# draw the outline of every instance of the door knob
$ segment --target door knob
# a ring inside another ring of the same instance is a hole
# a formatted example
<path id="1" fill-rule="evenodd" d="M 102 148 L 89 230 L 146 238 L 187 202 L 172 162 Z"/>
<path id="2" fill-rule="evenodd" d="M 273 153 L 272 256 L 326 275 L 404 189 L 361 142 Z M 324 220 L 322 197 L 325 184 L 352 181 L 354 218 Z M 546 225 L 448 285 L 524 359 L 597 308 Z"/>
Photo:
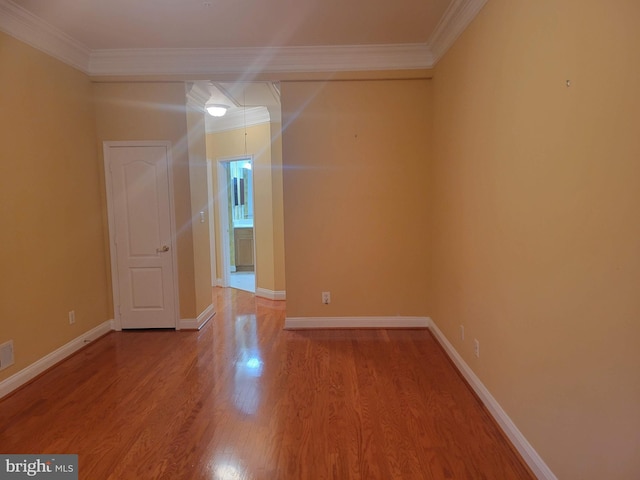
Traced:
<path id="1" fill-rule="evenodd" d="M 169 251 L 169 246 L 165 245 L 161 248 L 157 248 L 156 251 L 157 253 L 161 253 Z"/>

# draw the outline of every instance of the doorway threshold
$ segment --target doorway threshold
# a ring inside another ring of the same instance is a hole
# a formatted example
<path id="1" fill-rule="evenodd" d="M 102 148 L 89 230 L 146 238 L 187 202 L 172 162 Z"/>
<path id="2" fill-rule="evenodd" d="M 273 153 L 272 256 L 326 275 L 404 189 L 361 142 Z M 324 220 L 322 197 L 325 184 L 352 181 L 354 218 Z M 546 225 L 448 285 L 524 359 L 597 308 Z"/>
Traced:
<path id="1" fill-rule="evenodd" d="M 230 275 L 229 285 L 230 287 L 253 293 L 255 293 L 255 272 L 232 272 Z"/>

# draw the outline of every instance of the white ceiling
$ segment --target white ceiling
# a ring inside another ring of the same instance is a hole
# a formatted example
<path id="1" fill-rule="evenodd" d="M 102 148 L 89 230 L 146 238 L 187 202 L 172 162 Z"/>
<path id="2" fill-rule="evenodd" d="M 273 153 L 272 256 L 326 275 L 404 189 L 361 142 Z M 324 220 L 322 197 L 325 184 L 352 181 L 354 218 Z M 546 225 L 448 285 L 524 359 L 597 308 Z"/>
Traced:
<path id="1" fill-rule="evenodd" d="M 425 43 L 452 0 L 190 0 L 12 0 L 16 4 L 61 30 L 91 49 L 238 47 L 287 46 L 363 45 Z"/>
<path id="2" fill-rule="evenodd" d="M 418 69 L 430 68 L 477 14 L 487 0 L 0 0 L 0 30 L 36 47 L 94 76 L 197 74 L 207 75 L 230 74 L 363 70 Z"/>

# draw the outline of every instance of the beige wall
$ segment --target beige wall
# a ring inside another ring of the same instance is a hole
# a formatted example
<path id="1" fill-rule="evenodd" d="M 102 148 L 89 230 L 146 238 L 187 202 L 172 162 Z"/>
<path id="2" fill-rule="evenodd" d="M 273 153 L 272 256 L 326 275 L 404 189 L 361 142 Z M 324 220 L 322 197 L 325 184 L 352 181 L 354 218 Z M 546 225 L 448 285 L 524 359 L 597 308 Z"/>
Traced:
<path id="1" fill-rule="evenodd" d="M 185 88 L 183 83 L 97 83 L 93 85 L 96 107 L 96 115 L 98 146 L 102 146 L 103 141 L 170 140 L 172 147 L 175 213 L 177 234 L 180 313 L 181 319 L 192 319 L 197 316 L 194 265 L 194 249 L 191 220 L 191 202 Z M 103 168 L 102 152 L 100 150 L 100 168 Z M 104 183 L 103 178 L 101 189 L 104 197 Z"/>
<path id="2" fill-rule="evenodd" d="M 271 171 L 272 179 L 273 227 L 274 269 L 274 281 L 273 290 L 277 292 L 286 292 L 285 273 L 284 230 L 283 182 L 282 153 L 282 124 L 279 122 L 271 122 Z"/>
<path id="3" fill-rule="evenodd" d="M 569 1 L 518 2 L 491 0 L 436 68 L 434 79 L 436 153 L 430 190 L 431 218 L 434 235 L 429 313 L 559 479 L 640 479 L 639 433 L 640 429 L 640 293 L 640 136 L 637 129 L 640 124 L 640 7 L 637 2 Z M 481 358 L 472 355 L 472 338 L 481 342 Z M 466 341 L 459 341 L 460 324 L 466 327 Z"/>
<path id="4" fill-rule="evenodd" d="M 307 317 L 425 315 L 426 260 L 428 249 L 428 228 L 426 215 L 428 164 L 432 147 L 431 130 L 431 86 L 429 80 L 329 82 L 282 82 L 283 134 L 285 263 L 287 289 L 287 317 Z M 331 291 L 332 303 L 326 306 L 321 303 L 321 291 Z"/>
<path id="5" fill-rule="evenodd" d="M 515 2 L 491 0 L 434 70 L 434 80 L 282 82 L 284 132 L 281 144 L 274 125 L 267 134 L 249 134 L 249 152 L 256 154 L 257 170 L 274 172 L 265 188 L 256 189 L 256 196 L 271 198 L 267 213 L 255 212 L 272 223 L 257 235 L 259 254 L 259 287 L 283 291 L 286 258 L 287 316 L 355 316 L 430 315 L 557 476 L 563 479 L 624 479 L 640 477 L 638 446 L 640 390 L 639 315 L 640 245 L 640 136 L 636 133 L 640 122 L 640 12 L 636 2 L 566 1 Z M 170 140 L 173 144 L 181 318 L 194 318 L 206 303 L 205 270 L 193 265 L 205 260 L 203 235 L 192 234 L 191 217 L 202 209 L 202 184 L 189 167 L 184 85 L 180 83 L 99 83 L 92 86 L 83 74 L 0 33 L 0 105 L 6 114 L 0 115 L 0 342 L 15 341 L 16 365 L 0 373 L 0 381 L 112 316 L 101 144 L 105 140 Z M 212 159 L 243 154 L 243 136 L 207 137 L 207 155 Z M 330 306 L 320 304 L 320 291 L 332 291 Z M 472 338 L 481 341 L 481 358 L 472 355 Z M 75 309 L 77 323 L 70 327 L 66 313 Z M 282 179 L 277 176 L 279 151 L 283 157 Z M 466 341 L 459 340 L 459 325 L 465 325 Z"/>
<path id="6" fill-rule="evenodd" d="M 16 373 L 52 351 L 109 319 L 107 295 L 106 263 L 100 192 L 101 184 L 90 82 L 87 76 L 38 51 L 0 32 L 0 215 L 0 344 L 13 338 L 16 364 L 0 372 L 0 381 Z M 68 313 L 75 310 L 76 323 L 69 326 Z"/>
<path id="7" fill-rule="evenodd" d="M 254 155 L 253 175 L 254 179 L 254 197 L 255 214 L 254 224 L 256 252 L 256 287 L 272 291 L 277 291 L 282 283 L 283 271 L 283 259 L 279 256 L 276 264 L 276 254 L 283 248 L 275 243 L 274 232 L 274 218 L 282 217 L 281 204 L 273 203 L 279 193 L 273 191 L 272 166 L 271 125 L 267 123 L 247 128 L 247 155 Z M 244 128 L 207 134 L 207 156 L 213 163 L 213 185 L 217 196 L 217 160 L 244 155 Z M 217 248 L 217 278 L 221 278 L 222 260 L 220 256 L 220 248 Z M 218 222 L 216 219 L 216 245 L 220 246 L 221 238 Z"/>
<path id="8" fill-rule="evenodd" d="M 204 110 L 189 105 L 187 113 L 187 124 L 189 144 L 189 163 L 192 222 L 193 247 L 194 281 L 196 304 L 196 312 L 200 314 L 213 303 L 212 292 L 211 259 L 210 252 L 208 190 L 207 173 L 206 140 Z"/>

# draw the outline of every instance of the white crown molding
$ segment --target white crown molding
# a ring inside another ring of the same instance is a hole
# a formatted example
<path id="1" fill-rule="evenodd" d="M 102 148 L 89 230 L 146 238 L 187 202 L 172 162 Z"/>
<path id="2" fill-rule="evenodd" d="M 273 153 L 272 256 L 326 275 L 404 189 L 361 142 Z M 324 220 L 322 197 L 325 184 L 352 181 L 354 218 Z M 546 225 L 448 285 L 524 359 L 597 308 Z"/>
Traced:
<path id="1" fill-rule="evenodd" d="M 200 75 L 209 76 L 232 74 L 247 76 L 261 74 L 334 72 L 379 70 L 411 70 L 432 68 L 473 19 L 488 0 L 453 0 L 426 44 L 362 45 L 329 46 L 237 48 L 153 49 L 114 49 L 92 50 L 86 46 L 9 0 L 0 0 L 0 30 L 92 76 L 169 75 Z"/>
<path id="2" fill-rule="evenodd" d="M 244 74 L 300 72 L 353 71 L 414 69 L 429 68 L 432 64 L 432 56 L 428 47 L 424 44 L 400 44 L 395 45 L 345 46 L 283 47 L 237 48 L 99 50 L 92 52 L 89 71 L 90 75 L 157 75 L 190 74 L 212 75 L 221 74 Z"/>
<path id="3" fill-rule="evenodd" d="M 206 133 L 217 133 L 242 128 L 246 125 L 247 127 L 259 125 L 270 122 L 271 120 L 267 107 L 249 107 L 245 110 L 241 108 L 228 111 L 223 117 L 212 117 L 208 114 L 205 119 L 205 129 Z"/>
<path id="4" fill-rule="evenodd" d="M 37 49 L 44 52 L 81 71 L 89 73 L 91 50 L 87 47 L 28 11 L 8 0 L 0 0 L 0 30 Z"/>
<path id="5" fill-rule="evenodd" d="M 211 94 L 207 91 L 197 84 L 187 84 L 186 88 L 186 92 L 187 104 L 204 112 L 206 103 L 209 101 Z"/>
<path id="6" fill-rule="evenodd" d="M 428 40 L 427 45 L 432 56 L 432 66 L 435 66 L 437 62 L 452 45 L 477 15 L 488 0 L 454 0 L 447 9 Z"/>

